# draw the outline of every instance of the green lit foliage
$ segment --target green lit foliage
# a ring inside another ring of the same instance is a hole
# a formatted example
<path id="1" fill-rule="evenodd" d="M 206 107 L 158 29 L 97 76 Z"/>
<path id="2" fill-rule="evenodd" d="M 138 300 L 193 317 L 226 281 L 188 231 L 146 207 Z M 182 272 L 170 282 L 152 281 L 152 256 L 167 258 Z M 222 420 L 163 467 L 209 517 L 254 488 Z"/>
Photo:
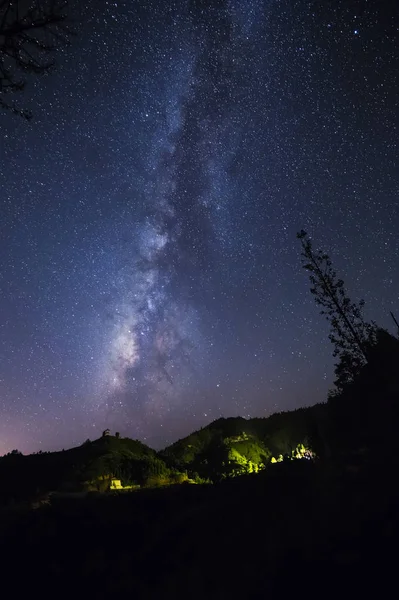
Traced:
<path id="1" fill-rule="evenodd" d="M 214 481 L 247 473 L 257 472 L 264 468 L 270 457 L 270 453 L 264 445 L 258 440 L 243 433 L 239 436 L 235 436 L 231 438 L 223 438 L 220 434 L 216 435 L 206 448 L 197 456 L 193 462 L 193 468 L 199 473 L 201 477 L 208 478 Z"/>
<path id="2" fill-rule="evenodd" d="M 15 482 L 12 488 L 4 488 L 0 495 L 0 502 L 7 502 L 11 499 L 23 499 L 36 498 L 51 491 L 71 492 L 92 491 L 100 492 L 107 491 L 113 478 L 121 481 L 122 486 L 132 486 L 155 487 L 189 482 L 202 483 L 214 482 L 248 473 L 256 473 L 265 468 L 272 458 L 291 453 L 308 434 L 316 407 L 276 414 L 268 418 L 247 420 L 240 418 L 221 419 L 196 432 L 159 453 L 138 441 L 112 436 L 106 436 L 91 442 L 87 440 L 80 446 L 66 451 L 25 456 L 15 452 L 0 459 L 0 477 L 4 482 L 11 479 Z M 326 409 L 320 406 L 320 412 Z"/>
<path id="3" fill-rule="evenodd" d="M 292 459 L 312 459 L 316 458 L 314 453 L 310 448 L 308 444 L 301 443 L 296 446 L 297 447 L 293 450 L 291 455 Z"/>
<path id="4" fill-rule="evenodd" d="M 307 441 L 304 443 L 299 443 L 291 452 L 284 455 L 280 454 L 277 457 L 273 456 L 270 461 L 273 464 L 287 460 L 313 460 L 316 458 L 316 454 L 314 452 L 309 446 Z"/>
<path id="5" fill-rule="evenodd" d="M 169 472 L 163 461 L 158 458 L 156 452 L 144 444 L 136 440 L 106 436 L 92 442 L 86 442 L 79 447 L 69 451 L 72 464 L 64 479 L 63 488 L 74 489 L 98 489 L 102 492 L 106 486 L 105 481 L 109 483 L 112 477 L 121 480 L 122 486 L 144 484 L 149 477 Z"/>
<path id="6" fill-rule="evenodd" d="M 272 457 L 270 462 L 273 464 L 275 463 L 282 462 L 284 459 L 283 455 L 279 455 L 276 459 L 276 457 Z"/>
<path id="7" fill-rule="evenodd" d="M 273 457 L 289 455 L 307 438 L 312 439 L 309 443 L 313 448 L 317 439 L 317 423 L 326 409 L 326 405 L 318 405 L 314 407 L 283 413 L 274 414 L 268 418 L 259 418 L 247 420 L 240 418 L 219 419 L 208 426 L 175 443 L 159 454 L 171 469 L 187 470 L 190 478 L 215 481 L 247 473 L 255 473 L 263 469 Z"/>
<path id="8" fill-rule="evenodd" d="M 248 473 L 257 472 L 265 468 L 266 464 L 270 461 L 271 454 L 270 450 L 265 447 L 263 443 L 252 438 L 252 439 L 239 440 L 227 442 L 230 448 L 229 455 L 229 461 L 238 465 L 241 472 Z"/>

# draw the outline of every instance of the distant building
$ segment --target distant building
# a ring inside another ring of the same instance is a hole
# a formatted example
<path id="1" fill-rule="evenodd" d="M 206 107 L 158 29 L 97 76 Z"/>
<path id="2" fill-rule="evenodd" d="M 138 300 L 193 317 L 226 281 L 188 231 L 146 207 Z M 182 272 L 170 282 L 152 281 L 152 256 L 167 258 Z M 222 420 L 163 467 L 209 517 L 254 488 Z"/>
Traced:
<path id="1" fill-rule="evenodd" d="M 128 486 L 122 486 L 121 481 L 121 480 L 112 478 L 114 479 L 111 479 L 110 488 L 108 489 L 113 490 L 128 490 L 133 488 L 133 486 L 132 485 Z"/>
<path id="2" fill-rule="evenodd" d="M 105 437 L 110 436 L 110 429 L 105 429 L 102 434 L 102 437 Z"/>
<path id="3" fill-rule="evenodd" d="M 115 436 L 118 440 L 120 438 L 120 434 L 121 433 L 117 432 L 116 431 Z"/>
<path id="4" fill-rule="evenodd" d="M 111 479 L 110 488 L 110 490 L 118 490 L 123 489 L 123 486 L 121 484 L 121 480 L 115 479 Z"/>

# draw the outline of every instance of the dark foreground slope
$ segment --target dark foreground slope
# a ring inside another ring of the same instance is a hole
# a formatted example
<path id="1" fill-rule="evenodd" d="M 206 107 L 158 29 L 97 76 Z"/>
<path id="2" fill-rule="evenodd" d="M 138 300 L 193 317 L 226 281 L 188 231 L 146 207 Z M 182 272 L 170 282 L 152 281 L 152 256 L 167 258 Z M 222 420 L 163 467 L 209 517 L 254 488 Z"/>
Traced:
<path id="1" fill-rule="evenodd" d="M 2 569 L 18 598 L 24 591 L 40 590 L 41 597 L 49 593 L 67 598 L 87 596 L 101 598 L 123 593 L 132 598 L 223 598 L 360 597 L 374 593 L 383 598 L 396 570 L 396 540 L 399 532 L 398 493 L 395 474 L 399 465 L 394 457 L 383 461 L 372 455 L 364 455 L 343 464 L 289 461 L 271 466 L 264 472 L 228 480 L 216 485 L 182 485 L 159 489 L 150 489 L 119 495 L 95 495 L 82 500 L 60 500 L 36 510 L 1 512 Z"/>

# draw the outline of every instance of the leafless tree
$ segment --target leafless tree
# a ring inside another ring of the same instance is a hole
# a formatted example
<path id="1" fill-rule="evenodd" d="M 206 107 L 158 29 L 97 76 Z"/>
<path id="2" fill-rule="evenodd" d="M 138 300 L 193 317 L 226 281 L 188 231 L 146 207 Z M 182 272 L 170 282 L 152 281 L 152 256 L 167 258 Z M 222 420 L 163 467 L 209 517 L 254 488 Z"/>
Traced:
<path id="1" fill-rule="evenodd" d="M 368 322 L 364 319 L 363 313 L 364 301 L 354 302 L 349 298 L 342 279 L 338 278 L 337 274 L 328 255 L 320 250 L 314 250 L 308 234 L 303 230 L 296 234 L 302 245 L 302 253 L 303 267 L 308 271 L 311 284 L 311 290 L 316 302 L 321 308 L 320 314 L 324 315 L 330 323 L 331 328 L 329 338 L 334 346 L 333 356 L 339 359 L 335 369 L 336 379 L 335 384 L 337 389 L 341 389 L 348 383 L 354 380 L 363 366 L 368 362 L 371 347 L 376 344 L 378 327 L 374 321 Z"/>
<path id="2" fill-rule="evenodd" d="M 67 0 L 0 0 L 0 108 L 9 110 L 28 119 L 32 117 L 31 112 L 17 106 L 10 98 L 13 94 L 23 90 L 30 75 L 41 75 L 50 72 L 55 65 L 54 51 L 67 44 L 72 33 L 67 24 Z"/>

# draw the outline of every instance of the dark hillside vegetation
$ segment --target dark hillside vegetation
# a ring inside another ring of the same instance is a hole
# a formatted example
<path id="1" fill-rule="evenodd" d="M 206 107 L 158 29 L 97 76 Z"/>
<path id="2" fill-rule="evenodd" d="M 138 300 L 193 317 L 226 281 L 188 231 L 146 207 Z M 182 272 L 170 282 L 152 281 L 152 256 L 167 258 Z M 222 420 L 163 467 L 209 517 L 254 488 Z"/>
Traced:
<path id="1" fill-rule="evenodd" d="M 4 505 L 37 501 L 52 492 L 73 493 L 94 491 L 105 492 L 109 490 L 111 478 L 115 478 L 121 481 L 122 486 L 147 486 L 168 485 L 189 479 L 196 482 L 217 482 L 223 479 L 263 470 L 272 462 L 296 456 L 298 447 L 305 449 L 315 448 L 315 453 L 319 456 L 322 448 L 317 436 L 317 420 L 326 409 L 326 405 L 319 405 L 314 407 L 276 414 L 266 419 L 255 419 L 231 418 L 218 420 L 158 453 L 139 441 L 111 436 L 102 437 L 94 441 L 88 440 L 78 447 L 58 452 L 41 453 L 24 456 L 16 451 L 0 458 L 0 479 L 9 484 L 0 487 L 0 503 Z"/>
<path id="2" fill-rule="evenodd" d="M 110 478 L 114 477 L 121 480 L 124 485 L 134 484 L 141 485 L 146 483 L 149 478 L 157 476 L 169 476 L 169 471 L 164 462 L 159 459 L 155 451 L 139 441 L 111 436 L 106 436 L 92 442 L 88 440 L 78 447 L 58 452 L 41 453 L 24 456 L 20 453 L 14 452 L 0 458 L 0 476 L 2 481 L 8 483 L 0 487 L 0 503 L 6 504 L 37 500 L 51 492 L 62 492 L 66 493 L 90 491 L 105 491 L 109 488 Z"/>
<path id="3" fill-rule="evenodd" d="M 397 486 L 392 475 L 399 465 L 395 461 L 381 464 L 376 457 L 369 456 L 353 471 L 338 463 L 323 465 L 307 461 L 284 461 L 261 473 L 232 478 L 215 485 L 180 485 L 119 495 L 97 495 L 71 501 L 61 498 L 34 511 L 1 513 L 1 537 L 7 552 L 2 564 L 9 577 L 24 565 L 24 579 L 17 584 L 20 591 L 38 586 L 43 594 L 55 589 L 63 581 L 63 593 L 87 590 L 97 598 L 104 598 L 115 593 L 128 593 L 137 598 L 232 598 L 289 597 L 293 594 L 320 598 L 320 588 L 324 597 L 335 597 L 345 588 L 345 593 L 358 595 L 373 590 L 382 594 L 392 580 L 395 558 L 392 549 L 399 531 Z"/>
<path id="4" fill-rule="evenodd" d="M 275 414 L 267 418 L 244 419 L 240 417 L 216 420 L 207 426 L 170 446 L 159 454 L 167 464 L 176 469 L 185 469 L 193 476 L 197 473 L 202 477 L 216 481 L 229 476 L 260 471 L 266 467 L 273 458 L 292 456 L 298 446 L 303 445 L 311 451 L 311 446 L 322 452 L 318 431 L 318 423 L 326 409 L 326 404 Z"/>

